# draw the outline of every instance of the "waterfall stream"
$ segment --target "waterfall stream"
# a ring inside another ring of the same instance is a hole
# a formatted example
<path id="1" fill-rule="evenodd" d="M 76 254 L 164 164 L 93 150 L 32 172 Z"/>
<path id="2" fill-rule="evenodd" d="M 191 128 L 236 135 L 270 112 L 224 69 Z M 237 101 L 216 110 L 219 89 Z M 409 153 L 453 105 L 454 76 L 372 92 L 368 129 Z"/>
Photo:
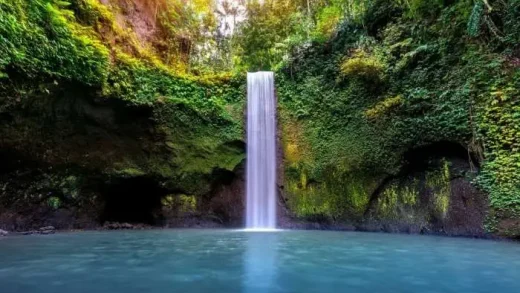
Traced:
<path id="1" fill-rule="evenodd" d="M 247 79 L 248 85 L 247 135 L 247 192 L 246 225 L 247 229 L 276 229 L 276 101 L 274 93 L 274 76 L 273 72 L 258 72 L 256 73 L 248 73 Z"/>

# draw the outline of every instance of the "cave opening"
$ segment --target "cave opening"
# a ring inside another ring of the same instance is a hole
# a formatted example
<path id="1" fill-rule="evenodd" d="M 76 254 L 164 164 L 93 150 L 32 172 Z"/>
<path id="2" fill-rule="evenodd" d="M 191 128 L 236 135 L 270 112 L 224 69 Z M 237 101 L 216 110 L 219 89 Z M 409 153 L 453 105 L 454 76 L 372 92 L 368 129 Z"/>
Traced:
<path id="1" fill-rule="evenodd" d="M 110 222 L 155 225 L 160 225 L 163 220 L 161 208 L 161 201 L 170 191 L 160 186 L 158 182 L 151 178 L 143 177 L 130 178 L 117 179 L 108 183 L 103 187 L 101 192 L 104 202 L 104 208 L 100 219 L 101 223 Z"/>
<path id="2" fill-rule="evenodd" d="M 407 173 L 419 171 L 423 171 L 429 168 L 429 167 L 438 165 L 440 159 L 445 159 L 455 164 L 459 167 L 465 169 L 472 169 L 474 168 L 478 170 L 479 166 L 477 158 L 463 146 L 458 143 L 447 141 L 441 141 L 430 144 L 409 150 L 403 156 L 404 167 L 401 173 Z"/>
<path id="3" fill-rule="evenodd" d="M 410 149 L 403 154 L 401 163 L 400 170 L 397 174 L 386 177 L 379 185 L 372 194 L 370 200 L 368 207 L 365 212 L 366 217 L 370 211 L 374 209 L 378 199 L 383 192 L 392 182 L 397 180 L 401 184 L 412 178 L 416 178 L 424 181 L 427 171 L 438 170 L 443 166 L 443 162 L 447 161 L 453 173 L 458 177 L 464 174 L 468 171 L 473 172 L 478 172 L 479 164 L 477 157 L 461 144 L 450 141 L 439 141 L 433 143 Z M 424 185 L 422 188 L 421 192 L 424 193 Z"/>

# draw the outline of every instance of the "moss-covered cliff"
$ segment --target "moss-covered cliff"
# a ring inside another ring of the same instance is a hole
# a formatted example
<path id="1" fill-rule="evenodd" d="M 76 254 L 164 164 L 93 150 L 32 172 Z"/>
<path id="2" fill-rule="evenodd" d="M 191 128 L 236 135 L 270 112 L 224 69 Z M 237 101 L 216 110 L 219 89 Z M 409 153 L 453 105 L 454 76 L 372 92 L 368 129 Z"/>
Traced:
<path id="1" fill-rule="evenodd" d="M 278 85 L 282 116 L 286 171 L 284 188 L 289 206 L 300 217 L 330 223 L 350 223 L 363 229 L 374 230 L 430 232 L 454 234 L 484 235 L 486 231 L 516 237 L 520 236 L 519 207 L 520 182 L 516 171 L 518 167 L 518 114 L 516 109 L 520 92 L 519 47 L 520 1 L 414 1 L 414 6 L 403 5 L 397 1 L 372 1 L 358 17 L 345 20 L 329 42 L 312 44 L 295 52 L 290 62 L 279 72 Z"/>
<path id="2" fill-rule="evenodd" d="M 2 156 L 2 168 L 0 178 L 0 217 L 2 227 L 10 230 L 27 229 L 47 223 L 62 228 L 78 228 L 94 226 L 107 220 L 145 222 L 151 224 L 165 223 L 164 215 L 206 216 L 221 221 L 240 221 L 239 214 L 227 212 L 235 209 L 214 201 L 213 196 L 222 190 L 222 185 L 232 183 L 244 157 L 242 114 L 243 92 L 241 83 L 227 75 L 191 77 L 171 68 L 150 43 L 138 41 L 139 37 L 128 15 L 118 1 L 103 4 L 96 0 L 59 1 L 49 0 L 0 1 L 0 122 L 0 152 Z"/>

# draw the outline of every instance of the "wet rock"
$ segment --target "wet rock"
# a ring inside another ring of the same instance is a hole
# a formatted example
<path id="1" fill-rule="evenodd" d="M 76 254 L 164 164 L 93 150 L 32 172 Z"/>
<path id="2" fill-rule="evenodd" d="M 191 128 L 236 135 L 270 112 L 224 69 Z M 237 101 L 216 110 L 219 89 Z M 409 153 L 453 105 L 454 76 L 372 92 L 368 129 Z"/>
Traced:
<path id="1" fill-rule="evenodd" d="M 127 223 L 110 222 L 106 222 L 104 225 L 105 230 L 106 229 L 113 230 L 128 230 L 136 228 L 134 226 L 134 225 Z"/>
<path id="2" fill-rule="evenodd" d="M 36 230 L 32 230 L 30 231 L 25 231 L 20 233 L 23 235 L 29 235 L 38 234 L 41 232 Z"/>
<path id="3" fill-rule="evenodd" d="M 124 229 L 133 229 L 134 227 L 134 226 L 128 223 L 123 223 L 122 225 L 121 223 L 121 228 Z"/>
<path id="4" fill-rule="evenodd" d="M 39 233 L 41 234 L 48 235 L 46 234 L 51 234 L 55 233 L 55 227 L 51 226 L 44 226 L 46 227 L 42 227 L 39 229 Z"/>
<path id="5" fill-rule="evenodd" d="M 0 237 L 5 236 L 7 236 L 9 233 L 10 232 L 0 229 Z"/>
<path id="6" fill-rule="evenodd" d="M 44 235 L 53 234 L 56 232 L 56 228 L 53 226 L 44 226 L 46 227 L 42 227 L 38 230 L 32 230 L 21 232 L 20 233 L 20 234 L 25 235 L 32 235 L 39 234 Z"/>

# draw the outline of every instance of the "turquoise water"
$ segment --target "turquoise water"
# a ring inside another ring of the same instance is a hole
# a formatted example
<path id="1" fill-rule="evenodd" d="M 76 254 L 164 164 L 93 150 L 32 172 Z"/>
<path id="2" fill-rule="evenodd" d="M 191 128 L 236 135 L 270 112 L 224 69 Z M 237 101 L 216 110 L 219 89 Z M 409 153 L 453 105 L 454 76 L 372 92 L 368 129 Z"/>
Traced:
<path id="1" fill-rule="evenodd" d="M 480 240 L 402 235 L 314 231 L 291 231 L 254 233 L 226 230 L 154 230 L 156 231 L 94 232 L 0 238 L 0 292 L 47 293 L 108 292 L 112 293 L 149 292 L 392 292 L 400 293 L 413 292 L 465 293 L 488 292 L 520 292 L 520 244 Z"/>

